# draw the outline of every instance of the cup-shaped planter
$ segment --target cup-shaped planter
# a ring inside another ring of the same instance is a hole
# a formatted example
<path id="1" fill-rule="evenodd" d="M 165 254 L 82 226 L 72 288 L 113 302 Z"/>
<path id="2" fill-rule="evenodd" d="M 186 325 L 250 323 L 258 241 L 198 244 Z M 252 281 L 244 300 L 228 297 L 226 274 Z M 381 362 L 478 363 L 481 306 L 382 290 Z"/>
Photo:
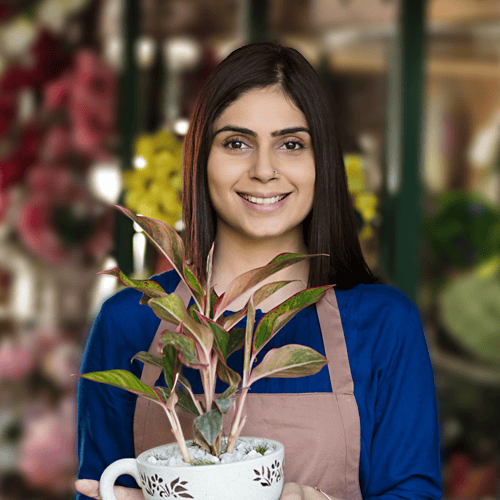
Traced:
<path id="1" fill-rule="evenodd" d="M 261 439 L 271 448 L 272 452 L 250 459 L 236 462 L 205 465 L 183 465 L 169 466 L 150 463 L 147 457 L 163 455 L 162 451 L 169 447 L 177 447 L 177 443 L 172 443 L 145 451 L 135 459 L 121 459 L 109 465 L 102 474 L 100 482 L 100 493 L 102 500 L 116 500 L 113 489 L 117 477 L 124 474 L 132 475 L 142 490 L 146 500 L 158 500 L 166 498 L 202 500 L 279 500 L 283 488 L 284 462 L 284 446 L 275 440 Z M 257 438 L 247 438 L 242 437 L 238 439 L 250 442 Z"/>

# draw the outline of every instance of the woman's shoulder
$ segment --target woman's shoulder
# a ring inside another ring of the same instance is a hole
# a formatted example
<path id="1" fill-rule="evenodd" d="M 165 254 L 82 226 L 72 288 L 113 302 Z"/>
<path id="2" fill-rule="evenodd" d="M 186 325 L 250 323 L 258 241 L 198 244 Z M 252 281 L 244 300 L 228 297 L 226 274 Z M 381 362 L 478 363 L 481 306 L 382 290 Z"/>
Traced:
<path id="1" fill-rule="evenodd" d="M 352 311 L 356 310 L 359 316 L 378 317 L 390 314 L 393 318 L 398 317 L 406 318 L 416 312 L 417 308 L 411 299 L 401 291 L 387 284 L 375 283 L 366 284 L 361 283 L 351 288 L 343 290 L 336 290 L 336 294 L 339 301 L 339 307 L 341 302 Z"/>

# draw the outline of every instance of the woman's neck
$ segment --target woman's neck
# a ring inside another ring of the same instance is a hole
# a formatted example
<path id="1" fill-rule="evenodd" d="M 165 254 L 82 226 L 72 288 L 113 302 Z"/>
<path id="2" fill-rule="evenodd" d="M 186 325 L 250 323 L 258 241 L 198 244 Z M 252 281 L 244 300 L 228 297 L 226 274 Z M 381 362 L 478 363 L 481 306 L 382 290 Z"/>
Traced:
<path id="1" fill-rule="evenodd" d="M 233 235 L 229 238 L 219 234 L 216 238 L 213 262 L 213 271 L 211 284 L 219 295 L 225 291 L 230 282 L 238 276 L 248 271 L 265 265 L 279 254 L 287 252 L 301 254 L 308 254 L 307 249 L 302 237 L 298 238 L 296 234 L 273 239 L 251 240 Z M 309 267 L 307 260 L 286 268 L 272 275 L 255 288 L 259 288 L 263 283 L 285 280 L 297 280 L 288 285 L 259 305 L 259 309 L 268 310 L 307 286 Z M 243 307 L 255 289 L 252 289 L 232 304 L 231 310 Z"/>

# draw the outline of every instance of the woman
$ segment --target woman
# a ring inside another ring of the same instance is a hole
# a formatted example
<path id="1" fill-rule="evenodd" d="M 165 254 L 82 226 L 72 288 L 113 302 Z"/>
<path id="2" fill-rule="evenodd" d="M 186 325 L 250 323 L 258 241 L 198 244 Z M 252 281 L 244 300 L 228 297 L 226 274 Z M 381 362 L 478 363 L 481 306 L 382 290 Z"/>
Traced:
<path id="1" fill-rule="evenodd" d="M 328 356 L 329 365 L 313 376 L 296 379 L 262 379 L 254 385 L 247 404 L 249 416 L 244 434 L 261 435 L 284 441 L 288 460 L 282 500 L 361 499 L 436 499 L 441 497 L 438 429 L 432 370 L 417 310 L 409 300 L 394 289 L 377 283 L 362 257 L 349 198 L 342 158 L 327 97 L 314 70 L 297 51 L 271 43 L 258 43 L 236 50 L 218 66 L 199 95 L 185 144 L 183 210 L 186 227 L 186 245 L 198 276 L 204 280 L 204 263 L 211 244 L 215 241 L 213 284 L 221 294 L 233 278 L 250 269 L 263 265 L 281 252 L 328 254 L 288 268 L 271 278 L 297 280 L 261 305 L 261 314 L 304 287 L 336 283 L 332 299 L 301 311 L 266 348 L 279 347 L 280 339 L 309 346 Z M 136 408 L 134 397 L 117 389 L 81 380 L 79 390 L 79 429 L 80 469 L 77 490 L 98 499 L 98 480 L 107 463 L 137 453 L 138 436 L 132 437 L 134 419 L 145 418 Z M 114 368 L 130 368 L 129 360 L 137 351 L 149 349 L 159 321 L 149 309 L 139 307 L 139 293 L 127 288 L 108 300 L 95 321 L 81 372 Z M 173 292 L 180 280 L 172 271 L 154 278 L 168 291 Z M 143 498 L 139 491 L 117 486 L 120 498 Z M 234 354 L 230 359 L 234 370 L 243 361 Z M 186 372 L 195 387 L 201 387 L 193 372 Z M 139 362 L 131 368 L 140 377 L 142 368 Z M 234 308 L 246 303 L 247 295 Z"/>

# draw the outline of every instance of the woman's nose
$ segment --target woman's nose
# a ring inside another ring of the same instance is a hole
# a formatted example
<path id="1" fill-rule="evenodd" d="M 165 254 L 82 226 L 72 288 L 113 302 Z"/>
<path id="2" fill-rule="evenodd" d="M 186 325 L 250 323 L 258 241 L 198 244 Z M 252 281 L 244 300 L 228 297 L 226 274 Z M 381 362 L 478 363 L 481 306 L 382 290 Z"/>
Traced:
<path id="1" fill-rule="evenodd" d="M 259 148 L 254 156 L 253 163 L 251 167 L 250 174 L 252 178 L 259 180 L 262 182 L 267 182 L 272 179 L 276 177 L 275 162 L 272 153 L 263 148 Z"/>

